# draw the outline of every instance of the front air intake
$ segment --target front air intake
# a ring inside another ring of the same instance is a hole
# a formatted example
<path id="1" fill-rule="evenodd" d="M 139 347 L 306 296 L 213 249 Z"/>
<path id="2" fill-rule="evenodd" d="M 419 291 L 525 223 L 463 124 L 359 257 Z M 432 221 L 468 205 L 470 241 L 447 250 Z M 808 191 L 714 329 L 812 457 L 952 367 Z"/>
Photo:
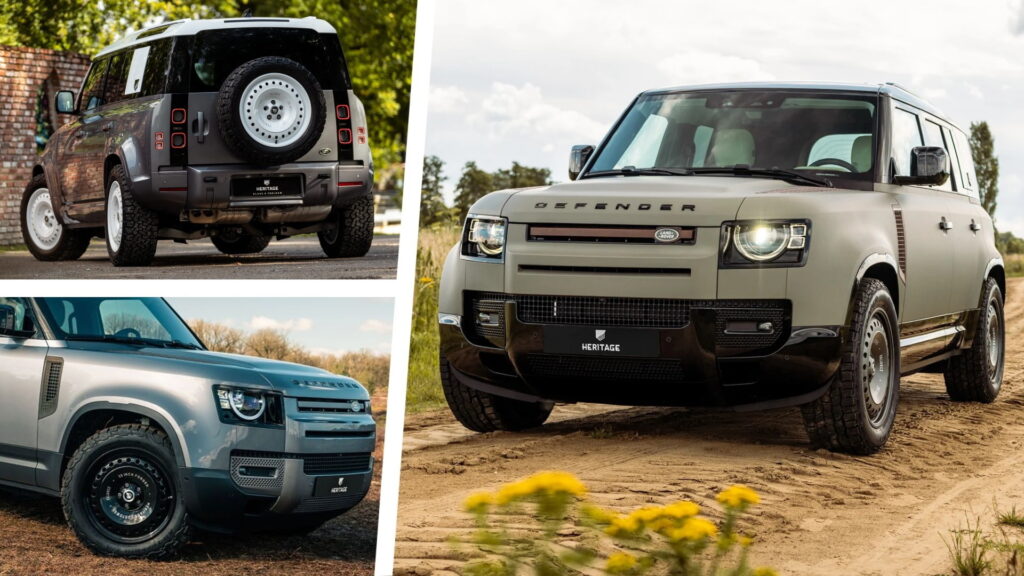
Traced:
<path id="1" fill-rule="evenodd" d="M 45 362 L 40 390 L 39 411 L 38 419 L 42 419 L 55 413 L 58 404 L 63 365 L 63 359 L 58 357 L 47 357 Z"/>

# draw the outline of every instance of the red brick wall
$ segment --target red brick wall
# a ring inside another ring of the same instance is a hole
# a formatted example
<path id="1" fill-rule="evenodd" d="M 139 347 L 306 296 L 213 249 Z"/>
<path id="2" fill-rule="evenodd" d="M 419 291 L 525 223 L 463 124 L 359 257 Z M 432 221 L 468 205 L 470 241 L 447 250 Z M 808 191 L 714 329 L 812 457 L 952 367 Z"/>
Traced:
<path id="1" fill-rule="evenodd" d="M 53 105 L 53 93 L 60 88 L 78 91 L 89 64 L 88 58 L 79 54 L 20 47 L 0 46 L 0 245 L 17 244 L 22 243 L 19 212 L 22 193 L 31 175 L 31 168 L 37 161 L 35 108 L 39 89 L 52 75 L 56 75 L 56 86 L 50 86 L 51 119 L 55 129 L 70 120 L 71 116 L 54 114 Z"/>

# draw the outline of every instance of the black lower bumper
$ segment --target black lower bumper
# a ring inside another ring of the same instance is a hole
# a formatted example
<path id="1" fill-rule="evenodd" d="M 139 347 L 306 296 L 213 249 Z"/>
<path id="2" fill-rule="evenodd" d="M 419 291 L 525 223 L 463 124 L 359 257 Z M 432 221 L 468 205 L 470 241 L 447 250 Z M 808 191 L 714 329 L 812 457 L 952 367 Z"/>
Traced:
<path id="1" fill-rule="evenodd" d="M 631 301 L 612 307 L 605 298 L 596 304 L 606 308 L 590 314 L 562 300 L 562 317 L 550 315 L 551 302 L 496 294 L 469 295 L 461 325 L 441 324 L 441 350 L 460 382 L 483 391 L 524 400 L 679 406 L 696 405 L 756 408 L 806 403 L 821 395 L 838 368 L 841 342 L 846 330 L 838 327 L 792 327 L 789 301 L 661 301 L 650 303 Z M 479 314 L 486 314 L 488 326 L 479 325 Z M 581 323 L 565 317 L 570 310 Z M 578 330 L 565 330 L 567 324 Z"/>

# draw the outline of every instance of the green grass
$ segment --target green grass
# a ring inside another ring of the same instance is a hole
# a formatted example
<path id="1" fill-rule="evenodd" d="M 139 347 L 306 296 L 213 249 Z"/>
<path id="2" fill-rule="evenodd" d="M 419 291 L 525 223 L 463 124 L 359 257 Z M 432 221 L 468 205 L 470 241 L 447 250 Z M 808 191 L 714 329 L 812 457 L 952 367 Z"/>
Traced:
<path id="1" fill-rule="evenodd" d="M 1024 254 L 1003 254 L 1005 269 L 1007 277 L 1019 277 L 1024 276 Z"/>
<path id="2" fill-rule="evenodd" d="M 407 410 L 411 413 L 443 407 L 445 402 L 440 384 L 438 367 L 439 357 L 438 352 L 440 344 L 437 323 L 439 283 L 445 256 L 458 241 L 461 229 L 456 225 L 424 228 L 420 231 L 414 303 L 413 329 L 410 346 L 409 377 L 407 392 Z"/>
<path id="3" fill-rule="evenodd" d="M 1006 526 L 1021 528 L 1024 528 L 1024 514 L 1018 513 L 1015 505 L 1007 511 L 999 512 L 997 519 L 999 524 Z"/>
<path id="4" fill-rule="evenodd" d="M 13 245 L 0 245 L 0 253 L 8 252 L 27 251 L 27 247 L 22 244 L 15 244 Z"/>
<path id="5" fill-rule="evenodd" d="M 951 530 L 951 538 L 946 543 L 952 565 L 954 576 L 984 576 L 990 573 L 992 563 L 988 556 L 989 545 L 985 536 L 980 529 L 980 519 L 976 519 L 973 527 L 968 516 L 965 527 Z"/>

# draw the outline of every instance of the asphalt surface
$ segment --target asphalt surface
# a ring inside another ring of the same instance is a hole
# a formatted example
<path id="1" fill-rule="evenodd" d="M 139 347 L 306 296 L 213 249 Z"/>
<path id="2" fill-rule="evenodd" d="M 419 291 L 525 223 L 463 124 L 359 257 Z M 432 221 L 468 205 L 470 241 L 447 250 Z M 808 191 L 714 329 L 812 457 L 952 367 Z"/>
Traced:
<path id="1" fill-rule="evenodd" d="M 391 279 L 396 277 L 399 237 L 395 235 L 376 235 L 369 253 L 362 258 L 332 259 L 325 257 L 315 236 L 301 236 L 273 242 L 262 252 L 254 255 L 234 256 L 223 255 L 208 240 L 190 241 L 187 245 L 162 240 L 158 245 L 156 257 L 149 267 L 114 267 L 109 261 L 104 241 L 96 238 L 80 260 L 63 262 L 40 262 L 26 250 L 0 253 L 0 278 L 43 279 L 336 279 Z"/>

